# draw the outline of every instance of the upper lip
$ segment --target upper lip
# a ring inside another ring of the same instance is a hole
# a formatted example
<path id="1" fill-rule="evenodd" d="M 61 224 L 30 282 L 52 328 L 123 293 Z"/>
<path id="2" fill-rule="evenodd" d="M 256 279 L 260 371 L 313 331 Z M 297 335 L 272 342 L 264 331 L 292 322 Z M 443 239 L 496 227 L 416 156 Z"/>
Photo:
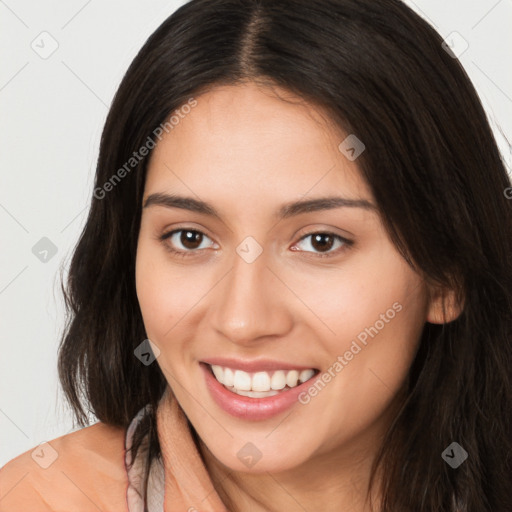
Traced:
<path id="1" fill-rule="evenodd" d="M 266 359 L 246 360 L 222 357 L 214 357 L 212 358 L 205 359 L 201 361 L 210 365 L 216 365 L 244 371 L 250 373 L 261 371 L 292 370 L 297 369 L 295 370 L 316 369 L 310 365 L 308 366 L 275 360 Z"/>

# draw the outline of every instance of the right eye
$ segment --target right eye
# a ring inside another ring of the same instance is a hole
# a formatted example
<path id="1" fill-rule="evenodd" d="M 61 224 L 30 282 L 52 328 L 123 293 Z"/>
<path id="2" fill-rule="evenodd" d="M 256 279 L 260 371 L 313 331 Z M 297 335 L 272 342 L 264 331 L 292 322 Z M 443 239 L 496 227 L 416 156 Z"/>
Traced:
<path id="1" fill-rule="evenodd" d="M 172 253 L 182 257 L 192 256 L 195 253 L 206 248 L 207 247 L 201 247 L 204 238 L 211 240 L 207 235 L 197 229 L 187 228 L 182 228 L 176 229 L 163 234 L 159 238 L 167 249 Z M 180 244 L 183 247 L 179 247 Z"/>

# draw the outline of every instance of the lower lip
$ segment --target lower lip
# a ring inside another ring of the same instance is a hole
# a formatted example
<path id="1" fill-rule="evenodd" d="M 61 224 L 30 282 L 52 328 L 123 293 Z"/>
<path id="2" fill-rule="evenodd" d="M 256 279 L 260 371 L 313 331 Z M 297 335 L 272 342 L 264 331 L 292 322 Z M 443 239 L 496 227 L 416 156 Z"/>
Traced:
<path id="1" fill-rule="evenodd" d="M 205 375 L 206 384 L 215 402 L 225 411 L 235 417 L 252 421 L 263 420 L 273 417 L 285 411 L 298 401 L 298 395 L 308 387 L 316 375 L 307 381 L 293 388 L 273 396 L 262 398 L 252 398 L 239 395 L 230 391 L 217 381 L 211 372 L 209 366 L 204 363 L 199 363 Z"/>

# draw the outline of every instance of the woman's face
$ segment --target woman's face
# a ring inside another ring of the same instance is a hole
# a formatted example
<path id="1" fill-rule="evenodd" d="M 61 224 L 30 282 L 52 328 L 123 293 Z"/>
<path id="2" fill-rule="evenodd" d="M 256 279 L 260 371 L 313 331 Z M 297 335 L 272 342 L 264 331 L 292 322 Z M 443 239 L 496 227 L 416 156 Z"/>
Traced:
<path id="1" fill-rule="evenodd" d="M 255 85 L 220 87 L 197 98 L 197 103 L 157 145 L 150 160 L 143 201 L 158 193 L 143 209 L 136 262 L 136 287 L 147 335 L 160 351 L 158 361 L 179 403 L 207 447 L 220 462 L 234 470 L 250 472 L 280 471 L 325 458 L 373 450 L 389 421 L 392 407 L 413 359 L 429 307 L 424 282 L 399 255 L 382 226 L 372 195 L 358 173 L 356 152 L 346 152 L 349 142 L 339 147 L 345 137 L 311 106 L 283 101 Z M 310 208 L 290 206 L 322 198 L 340 198 L 361 202 L 344 206 L 339 202 L 313 204 Z M 213 378 L 207 361 L 224 369 L 215 371 L 226 387 Z M 174 203 L 164 195 L 191 198 Z M 275 387 L 273 397 L 260 390 Z M 210 208 L 191 208 L 206 202 Z M 231 384 L 238 392 L 227 390 Z"/>

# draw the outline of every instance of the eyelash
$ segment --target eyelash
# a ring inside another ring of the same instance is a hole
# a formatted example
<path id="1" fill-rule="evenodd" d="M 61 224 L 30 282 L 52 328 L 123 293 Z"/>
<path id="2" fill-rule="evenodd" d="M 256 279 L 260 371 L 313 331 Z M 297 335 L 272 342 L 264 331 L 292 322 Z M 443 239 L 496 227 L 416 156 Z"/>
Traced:
<path id="1" fill-rule="evenodd" d="M 206 234 L 196 229 L 180 228 L 165 233 L 158 237 L 163 244 L 166 250 L 175 255 L 181 257 L 194 257 L 201 249 L 190 250 L 184 251 L 175 249 L 167 243 L 167 239 L 171 238 L 174 234 L 187 231 L 200 234 L 209 238 Z M 349 249 L 353 246 L 354 242 L 334 233 L 327 231 L 314 231 L 304 235 L 300 238 L 299 242 L 313 235 L 321 234 L 330 236 L 340 241 L 345 245 L 335 251 L 331 251 L 327 253 L 312 253 L 315 256 L 310 256 L 324 258 L 333 257 Z M 302 252 L 310 253 L 312 251 L 304 251 Z"/>

